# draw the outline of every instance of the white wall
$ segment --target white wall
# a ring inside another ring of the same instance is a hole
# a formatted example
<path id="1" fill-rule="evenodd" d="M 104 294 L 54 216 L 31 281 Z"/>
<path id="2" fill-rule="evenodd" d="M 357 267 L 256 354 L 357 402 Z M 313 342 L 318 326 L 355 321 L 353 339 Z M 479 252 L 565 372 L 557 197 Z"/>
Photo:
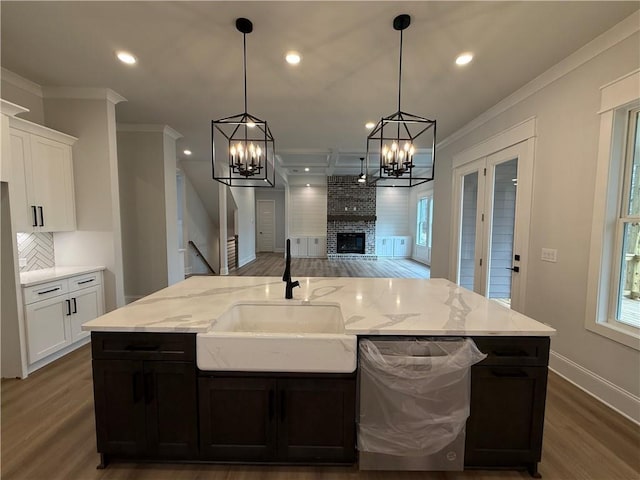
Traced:
<path id="1" fill-rule="evenodd" d="M 326 236 L 327 228 L 327 186 L 289 186 L 288 211 L 288 236 Z"/>
<path id="2" fill-rule="evenodd" d="M 190 240 L 196 244 L 216 273 L 220 273 L 219 256 L 219 250 L 220 246 L 218 229 L 216 225 L 209 216 L 189 177 L 185 174 L 185 203 L 184 222 L 187 233 L 187 242 Z M 194 250 L 188 244 L 184 246 L 187 250 L 186 264 L 187 272 L 196 274 L 201 273 L 207 273 L 208 269 L 198 257 Z"/>
<path id="3" fill-rule="evenodd" d="M 164 198 L 165 190 L 163 160 L 164 156 L 162 132 L 146 132 L 118 131 L 118 157 L 120 190 L 122 237 L 125 296 L 129 302 L 168 286 L 166 218 Z"/>
<path id="4" fill-rule="evenodd" d="M 277 252 L 284 252 L 285 246 L 285 224 L 286 220 L 285 215 L 285 194 L 284 190 L 268 188 L 257 188 L 255 191 L 256 202 L 259 200 L 273 200 L 275 205 L 275 229 L 274 250 Z"/>
<path id="5" fill-rule="evenodd" d="M 107 268 L 104 272 L 105 308 L 109 311 L 124 305 L 124 290 L 120 218 L 115 111 L 115 103 L 123 99 L 114 92 L 102 89 L 66 89 L 60 91 L 53 90 L 51 99 L 45 94 L 45 113 L 46 125 L 79 138 L 73 147 L 73 159 L 77 230 L 73 232 L 62 232 L 54 234 L 56 265 L 102 265 Z M 73 99 L 76 94 L 84 99 Z"/>
<path id="6" fill-rule="evenodd" d="M 378 187 L 376 190 L 376 238 L 387 236 L 404 236 L 412 234 L 410 225 L 416 221 L 410 221 L 409 196 L 411 188 L 398 188 Z"/>
<path id="7" fill-rule="evenodd" d="M 45 121 L 42 88 L 38 85 L 6 69 L 2 68 L 1 75 L 0 88 L 1 98 L 29 109 L 29 112 L 21 113 L 19 117 L 44 126 Z"/>
<path id="8" fill-rule="evenodd" d="M 640 389 L 640 352 L 587 330 L 584 325 L 587 296 L 587 279 L 599 125 L 600 87 L 640 67 L 640 39 L 637 16 L 633 20 L 633 34 L 617 36 L 613 46 L 598 38 L 546 74 L 553 77 L 552 81 L 542 88 L 531 89 L 533 93 L 512 106 L 501 108 L 496 116 L 483 115 L 486 121 L 438 151 L 434 205 L 434 250 L 431 277 L 449 277 L 448 263 L 453 240 L 450 236 L 452 191 L 452 159 L 454 155 L 532 116 L 536 117 L 537 132 L 535 152 L 530 234 L 529 271 L 521 273 L 527 276 L 527 289 L 524 313 L 557 329 L 557 336 L 552 338 L 552 366 L 585 388 L 593 390 L 597 386 L 606 392 L 606 400 L 613 404 L 625 398 L 637 407 L 626 414 L 638 418 Z M 540 257 L 542 247 L 556 248 L 558 252 L 558 263 L 541 262 Z M 557 73 L 562 65 L 569 71 L 557 79 Z M 539 88 L 541 79 L 531 82 Z M 592 49 L 597 56 L 591 58 Z"/>
<path id="9" fill-rule="evenodd" d="M 238 221 L 236 228 L 238 235 L 238 266 L 240 267 L 256 259 L 255 250 L 255 197 L 254 188 L 248 187 L 232 187 L 230 190 L 237 206 L 237 213 Z M 230 231 L 227 235 L 231 235 Z"/>

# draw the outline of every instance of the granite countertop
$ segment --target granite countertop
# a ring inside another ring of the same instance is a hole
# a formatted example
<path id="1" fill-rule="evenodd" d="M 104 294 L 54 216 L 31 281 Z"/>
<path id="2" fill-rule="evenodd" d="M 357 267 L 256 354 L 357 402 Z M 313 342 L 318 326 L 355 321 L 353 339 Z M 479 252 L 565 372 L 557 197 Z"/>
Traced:
<path id="1" fill-rule="evenodd" d="M 331 303 L 340 305 L 347 334 L 368 335 L 457 335 L 550 336 L 556 334 L 554 329 L 517 312 L 513 311 L 444 279 L 404 279 L 316 277 L 298 278 L 301 288 L 294 288 L 294 300 L 284 300 L 285 284 L 277 277 L 194 276 L 84 324 L 82 330 L 132 332 L 207 332 L 218 317 L 236 303 L 249 301 Z"/>
<path id="2" fill-rule="evenodd" d="M 104 270 L 105 266 L 59 266 L 57 267 L 21 272 L 20 275 L 20 282 L 22 287 L 27 287 L 55 280 L 61 279 L 92 272 Z"/>

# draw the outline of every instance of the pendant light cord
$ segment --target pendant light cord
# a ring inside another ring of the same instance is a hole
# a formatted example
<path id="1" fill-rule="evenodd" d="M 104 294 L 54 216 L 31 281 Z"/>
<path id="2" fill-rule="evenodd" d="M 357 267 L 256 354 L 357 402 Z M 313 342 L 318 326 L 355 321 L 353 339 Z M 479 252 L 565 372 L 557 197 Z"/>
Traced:
<path id="1" fill-rule="evenodd" d="M 247 106 L 247 77 L 246 54 L 246 33 L 243 33 L 243 62 L 244 84 L 244 109 L 245 115 L 248 111 Z"/>
<path id="2" fill-rule="evenodd" d="M 403 42 L 403 30 L 400 30 L 400 45 L 399 66 L 399 70 L 398 93 L 398 111 L 402 110 L 401 109 L 401 92 L 402 70 L 402 64 Z"/>

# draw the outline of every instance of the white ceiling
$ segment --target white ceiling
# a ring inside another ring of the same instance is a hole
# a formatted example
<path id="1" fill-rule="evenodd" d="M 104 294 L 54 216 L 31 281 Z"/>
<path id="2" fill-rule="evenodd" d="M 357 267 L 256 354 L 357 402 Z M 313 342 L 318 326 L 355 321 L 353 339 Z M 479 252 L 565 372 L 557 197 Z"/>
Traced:
<path id="1" fill-rule="evenodd" d="M 403 110 L 437 120 L 439 141 L 638 9 L 638 2 L 302 2 L 13 2 L 2 0 L 1 5 L 1 66 L 44 86 L 109 87 L 129 100 L 117 106 L 117 120 L 124 123 L 168 124 L 185 136 L 178 142 L 179 152 L 186 148 L 193 150 L 192 162 L 210 163 L 210 120 L 242 112 L 242 35 L 235 30 L 235 18 L 243 16 L 252 20 L 255 29 L 247 38 L 249 112 L 270 122 L 283 176 L 306 175 L 305 166 L 316 180 L 328 174 L 358 174 L 366 143 L 365 123 L 396 112 L 399 34 L 392 27 L 392 19 L 401 12 L 410 14 L 413 22 L 404 35 Z M 133 52 L 140 62 L 132 68 L 115 60 L 114 52 L 120 48 Z M 453 64 L 457 54 L 470 50 L 476 55 L 472 63 L 462 69 Z M 285 63 L 284 53 L 292 48 L 302 53 L 302 63 L 295 68 Z M 202 175 L 208 168 L 192 165 L 189 169 Z"/>

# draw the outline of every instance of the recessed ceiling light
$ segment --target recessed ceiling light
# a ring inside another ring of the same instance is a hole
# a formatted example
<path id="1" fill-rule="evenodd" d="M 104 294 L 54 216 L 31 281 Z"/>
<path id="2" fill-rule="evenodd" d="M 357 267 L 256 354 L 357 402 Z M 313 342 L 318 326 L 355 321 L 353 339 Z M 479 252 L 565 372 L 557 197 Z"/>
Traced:
<path id="1" fill-rule="evenodd" d="M 288 63 L 294 65 L 296 65 L 300 63 L 301 59 L 301 57 L 299 53 L 294 51 L 291 51 L 287 53 L 285 58 Z"/>
<path id="2" fill-rule="evenodd" d="M 310 183 L 309 185 L 307 182 L 306 187 L 310 187 Z"/>
<path id="3" fill-rule="evenodd" d="M 467 64 L 471 62 L 473 58 L 473 54 L 469 52 L 467 52 L 460 54 L 456 59 L 456 64 L 461 66 Z"/>
<path id="4" fill-rule="evenodd" d="M 119 51 L 118 53 L 117 51 L 117 58 L 121 61 L 126 64 L 131 65 L 136 64 L 137 60 L 135 56 L 128 52 L 123 51 Z"/>
<path id="5" fill-rule="evenodd" d="M 256 124 L 252 121 L 247 121 L 249 122 L 246 122 L 247 127 L 252 128 L 254 128 Z"/>
<path id="6" fill-rule="evenodd" d="M 308 172 L 310 170 L 307 166 L 304 170 L 306 171 L 304 172 Z"/>
<path id="7" fill-rule="evenodd" d="M 371 122 L 367 122 L 365 125 L 366 128 L 369 129 L 373 129 L 375 127 L 375 123 Z"/>
<path id="8" fill-rule="evenodd" d="M 191 151 L 187 149 L 183 151 L 184 154 L 188 156 L 192 154 L 192 151 Z"/>

